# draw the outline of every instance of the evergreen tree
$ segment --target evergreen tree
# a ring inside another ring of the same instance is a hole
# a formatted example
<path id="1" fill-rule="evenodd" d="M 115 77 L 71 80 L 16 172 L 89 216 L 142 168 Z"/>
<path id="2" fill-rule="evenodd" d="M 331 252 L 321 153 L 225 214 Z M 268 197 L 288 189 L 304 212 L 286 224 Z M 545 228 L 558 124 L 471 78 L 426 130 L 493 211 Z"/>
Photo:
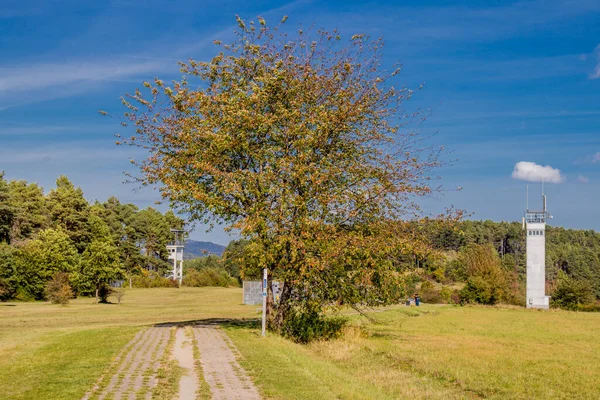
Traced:
<path id="1" fill-rule="evenodd" d="M 11 205 L 9 197 L 10 197 L 9 188 L 7 183 L 4 178 L 4 172 L 0 172 L 0 242 L 10 242 L 10 233 L 14 218 L 14 210 Z"/>
<path id="2" fill-rule="evenodd" d="M 31 237 L 37 232 L 48 227 L 49 223 L 49 216 L 43 191 L 41 187 L 35 183 L 28 184 L 26 181 L 12 181 L 9 183 L 10 195 L 10 203 L 15 211 L 15 216 L 11 230 L 11 241 L 22 241 Z"/>
<path id="3" fill-rule="evenodd" d="M 47 195 L 47 203 L 50 215 L 52 226 L 64 230 L 73 242 L 78 252 L 82 253 L 90 242 L 90 237 L 88 225 L 89 213 L 89 205 L 83 194 L 82 188 L 76 188 L 73 184 L 65 175 L 58 177 L 55 188 Z"/>

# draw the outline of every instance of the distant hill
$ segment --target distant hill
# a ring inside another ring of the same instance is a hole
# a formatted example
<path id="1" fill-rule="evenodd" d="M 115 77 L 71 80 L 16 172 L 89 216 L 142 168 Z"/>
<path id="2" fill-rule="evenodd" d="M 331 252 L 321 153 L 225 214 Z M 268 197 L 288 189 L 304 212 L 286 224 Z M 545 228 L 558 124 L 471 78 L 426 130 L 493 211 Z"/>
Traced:
<path id="1" fill-rule="evenodd" d="M 221 256 L 226 246 L 221 245 L 210 242 L 198 241 L 193 240 L 189 240 L 185 242 L 184 255 L 184 259 L 191 259 L 205 256 L 211 254 Z"/>

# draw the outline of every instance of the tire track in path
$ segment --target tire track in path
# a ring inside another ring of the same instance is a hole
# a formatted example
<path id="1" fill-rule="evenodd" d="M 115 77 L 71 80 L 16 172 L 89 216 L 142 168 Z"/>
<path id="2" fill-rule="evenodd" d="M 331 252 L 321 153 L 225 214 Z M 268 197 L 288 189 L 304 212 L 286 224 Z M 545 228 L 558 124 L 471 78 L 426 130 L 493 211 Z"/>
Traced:
<path id="1" fill-rule="evenodd" d="M 231 347 L 232 346 L 225 334 L 218 326 L 212 325 L 199 325 L 194 328 L 194 332 L 200 353 L 200 360 L 206 381 L 210 387 L 213 399 L 218 400 L 260 400 L 261 398 L 254 384 L 250 379 L 244 369 L 238 363 Z"/>
<path id="2" fill-rule="evenodd" d="M 149 390 L 156 381 L 155 377 L 159 359 L 162 357 L 170 334 L 170 326 L 155 326 L 140 332 L 127 344 L 112 364 L 109 370 L 90 391 L 83 396 L 81 400 L 94 400 L 123 399 L 134 400 L 140 395 L 145 398 L 149 398 Z"/>

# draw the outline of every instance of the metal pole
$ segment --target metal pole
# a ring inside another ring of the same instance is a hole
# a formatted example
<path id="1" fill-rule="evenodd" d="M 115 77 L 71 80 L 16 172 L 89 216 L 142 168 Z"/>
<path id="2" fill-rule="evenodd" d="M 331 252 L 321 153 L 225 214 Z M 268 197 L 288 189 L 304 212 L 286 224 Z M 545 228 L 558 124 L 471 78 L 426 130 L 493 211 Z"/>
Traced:
<path id="1" fill-rule="evenodd" d="M 267 280 L 268 272 L 266 267 L 263 271 L 263 294 L 262 315 L 262 334 L 263 338 L 265 336 L 266 328 L 266 323 L 267 301 Z"/>

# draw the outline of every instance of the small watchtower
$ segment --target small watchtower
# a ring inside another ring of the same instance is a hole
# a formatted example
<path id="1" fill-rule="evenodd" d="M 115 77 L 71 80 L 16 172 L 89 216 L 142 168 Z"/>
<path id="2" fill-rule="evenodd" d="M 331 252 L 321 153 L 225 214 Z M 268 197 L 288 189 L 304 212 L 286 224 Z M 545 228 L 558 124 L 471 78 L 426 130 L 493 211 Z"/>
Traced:
<path id="1" fill-rule="evenodd" d="M 168 255 L 168 259 L 173 261 L 173 266 L 172 277 L 178 281 L 180 286 L 182 282 L 183 270 L 183 256 L 185 239 L 184 238 L 185 231 L 178 229 L 169 229 L 173 236 L 173 242 L 168 243 L 167 247 Z"/>

